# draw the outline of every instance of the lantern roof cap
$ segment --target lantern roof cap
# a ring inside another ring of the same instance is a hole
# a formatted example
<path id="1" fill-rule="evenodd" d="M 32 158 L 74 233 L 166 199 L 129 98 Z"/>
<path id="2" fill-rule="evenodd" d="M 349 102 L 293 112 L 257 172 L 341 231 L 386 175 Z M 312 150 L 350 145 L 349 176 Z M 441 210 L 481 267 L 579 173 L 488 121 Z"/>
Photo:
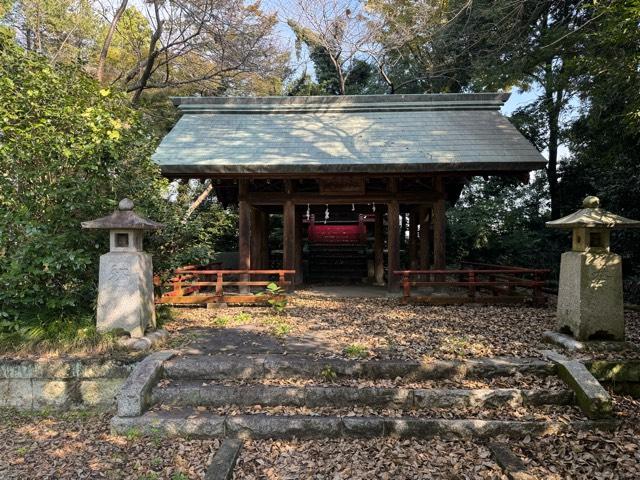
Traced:
<path id="1" fill-rule="evenodd" d="M 119 202 L 118 209 L 109 215 L 94 220 L 86 221 L 81 223 L 82 228 L 89 229 L 124 229 L 147 230 L 156 230 L 161 228 L 165 225 L 145 218 L 140 216 L 133 211 L 134 203 L 129 198 L 124 198 Z"/>
<path id="2" fill-rule="evenodd" d="M 600 207 L 600 201 L 598 197 L 592 196 L 588 196 L 583 201 L 583 208 L 571 214 L 556 220 L 546 222 L 546 226 L 550 228 L 570 229 L 577 228 L 607 228 L 611 229 L 618 228 L 640 228 L 640 221 L 627 218 L 610 212 Z"/>

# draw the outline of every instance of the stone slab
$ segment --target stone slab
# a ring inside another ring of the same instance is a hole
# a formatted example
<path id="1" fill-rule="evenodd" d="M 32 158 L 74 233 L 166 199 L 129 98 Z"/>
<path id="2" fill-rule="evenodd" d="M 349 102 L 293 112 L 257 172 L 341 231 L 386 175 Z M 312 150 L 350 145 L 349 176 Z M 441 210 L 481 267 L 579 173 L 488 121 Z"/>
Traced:
<path id="1" fill-rule="evenodd" d="M 225 417 L 191 410 L 172 410 L 170 411 L 148 412 L 139 417 L 114 417 L 111 423 L 112 431 L 117 434 L 127 434 L 132 431 L 144 434 L 214 438 L 225 436 L 240 438 L 306 438 L 369 437 L 380 436 L 429 438 L 440 437 L 446 439 L 490 439 L 498 435 L 504 435 L 510 438 L 522 438 L 528 435 L 533 437 L 557 434 L 571 429 L 582 430 L 599 429 L 611 431 L 619 427 L 620 422 L 612 419 L 591 421 L 553 422 L 457 419 L 442 419 L 411 417 L 344 417 L 245 415 Z"/>
<path id="2" fill-rule="evenodd" d="M 562 355 L 552 351 L 544 351 L 543 354 L 558 365 L 558 375 L 575 393 L 576 401 L 585 414 L 590 418 L 597 419 L 611 417 L 613 409 L 611 397 L 598 381 L 589 371 L 585 365 L 578 361 L 568 359 Z"/>
<path id="3" fill-rule="evenodd" d="M 230 480 L 233 475 L 233 471 L 238 457 L 242 448 L 243 443 L 240 439 L 230 438 L 226 438 L 220 446 L 217 452 L 213 455 L 205 473 L 204 480 Z"/>
<path id="4" fill-rule="evenodd" d="M 357 417 L 342 417 L 343 431 L 343 436 L 366 438 L 380 437 L 384 435 L 384 418 L 372 416 L 370 417 Z"/>
<path id="5" fill-rule="evenodd" d="M 543 340 L 549 343 L 560 347 L 568 351 L 607 352 L 613 352 L 627 350 L 638 350 L 640 352 L 636 346 L 630 342 L 624 341 L 611 341 L 603 340 L 579 341 L 568 335 L 559 332 L 545 331 L 543 334 Z"/>
<path id="6" fill-rule="evenodd" d="M 234 378 L 248 379 L 271 378 L 323 378 L 323 371 L 329 371 L 340 377 L 383 379 L 394 379 L 398 377 L 418 380 L 467 377 L 475 378 L 512 375 L 516 373 L 526 373 L 542 375 L 550 375 L 555 373 L 555 364 L 537 359 L 503 358 L 494 358 L 450 361 L 446 360 L 435 360 L 423 363 L 407 361 L 385 360 L 361 361 L 329 358 L 325 359 L 315 359 L 301 356 L 283 355 L 217 355 L 195 356 L 188 355 L 176 358 L 166 363 L 165 370 L 167 377 L 178 379 L 197 379 L 220 380 Z"/>
<path id="7" fill-rule="evenodd" d="M 186 380 L 195 379 L 220 380 L 233 378 L 242 379 L 256 379 L 263 378 L 264 374 L 264 357 L 254 356 L 210 355 L 212 356 L 185 356 L 177 357 L 165 363 L 164 368 L 165 374 L 167 378 Z"/>
<path id="8" fill-rule="evenodd" d="M 186 436 L 201 438 L 215 438 L 225 436 L 225 417 L 214 415 L 193 415 L 189 412 L 179 410 L 164 412 L 148 412 L 141 416 L 135 417 L 126 417 L 114 416 L 111 421 L 111 429 L 114 434 L 127 435 L 132 432 L 147 435 Z"/>
<path id="9" fill-rule="evenodd" d="M 517 406 L 523 404 L 523 396 L 521 391 L 517 389 L 477 389 L 473 390 L 463 389 L 416 389 L 414 392 L 414 404 L 416 408 L 429 408 L 476 407 L 480 406 L 490 408 L 505 405 Z"/>
<path id="10" fill-rule="evenodd" d="M 169 351 L 162 351 L 153 353 L 140 362 L 134 369 L 123 385 L 118 396 L 117 402 L 118 414 L 121 417 L 132 417 L 142 415 L 151 403 L 151 396 L 152 388 L 155 386 L 162 375 L 162 370 L 163 362 L 174 356 L 175 352 Z"/>
<path id="11" fill-rule="evenodd" d="M 528 473 L 527 468 L 523 461 L 511 451 L 511 449 L 505 444 L 490 442 L 488 446 L 494 458 L 510 480 L 538 480 L 534 476 Z"/>
<path id="12" fill-rule="evenodd" d="M 248 406 L 256 405 L 269 406 L 278 406 L 335 407 L 366 406 L 384 408 L 429 408 L 474 407 L 497 408 L 505 405 L 518 406 L 523 404 L 536 405 L 552 404 L 565 405 L 573 403 L 574 398 L 572 390 L 473 389 L 423 389 L 368 387 L 363 388 L 342 386 L 319 386 L 311 385 L 295 387 L 258 384 L 238 385 L 222 385 L 218 384 L 204 385 L 195 381 L 185 382 L 175 381 L 171 384 L 153 389 L 151 403 L 156 405 L 189 407 L 202 406 L 220 407 L 225 405 Z"/>
<path id="13" fill-rule="evenodd" d="M 257 415 L 250 415 L 228 416 L 225 423 L 227 433 L 244 439 L 249 438 L 316 438 L 321 437 L 332 438 L 339 437 L 342 432 L 342 419 L 338 417 L 294 416 L 273 416 L 261 414 Z"/>
<path id="14" fill-rule="evenodd" d="M 343 387 L 325 387 L 307 386 L 305 389 L 305 406 L 310 407 L 335 406 L 348 406 L 359 405 L 374 406 L 392 408 L 411 408 L 413 405 L 413 390 L 404 388 L 392 388 L 370 387 L 361 388 Z"/>

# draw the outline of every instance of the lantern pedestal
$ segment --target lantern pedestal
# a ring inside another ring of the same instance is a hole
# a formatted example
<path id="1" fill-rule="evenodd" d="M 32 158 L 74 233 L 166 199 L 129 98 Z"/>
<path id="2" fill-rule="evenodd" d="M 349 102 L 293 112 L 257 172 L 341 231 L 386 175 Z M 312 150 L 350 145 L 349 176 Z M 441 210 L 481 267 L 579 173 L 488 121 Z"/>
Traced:
<path id="1" fill-rule="evenodd" d="M 100 256 L 99 285 L 97 312 L 97 331 L 104 332 L 121 329 L 130 333 L 131 337 L 143 337 L 147 327 L 155 328 L 156 322 L 154 303 L 152 258 L 149 254 L 142 252 L 111 252 Z"/>
<path id="2" fill-rule="evenodd" d="M 620 255 L 609 253 L 571 252 L 562 253 L 561 262 L 557 314 L 559 332 L 571 334 L 576 340 L 624 340 L 624 320 L 622 278 L 622 262 Z"/>

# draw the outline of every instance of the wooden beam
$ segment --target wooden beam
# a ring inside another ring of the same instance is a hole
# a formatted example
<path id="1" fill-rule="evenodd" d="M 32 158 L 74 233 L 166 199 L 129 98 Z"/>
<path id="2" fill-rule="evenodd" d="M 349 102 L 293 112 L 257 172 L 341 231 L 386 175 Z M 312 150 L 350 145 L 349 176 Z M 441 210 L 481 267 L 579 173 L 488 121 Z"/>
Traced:
<path id="1" fill-rule="evenodd" d="M 442 269 L 446 268 L 446 207 L 444 197 L 434 203 L 433 210 L 434 240 L 433 239 L 434 247 L 434 265 L 435 269 Z M 435 180 L 436 191 L 440 192 L 444 192 L 443 180 L 440 176 Z"/>
<path id="2" fill-rule="evenodd" d="M 426 270 L 430 267 L 431 259 L 431 251 L 430 212 L 430 208 L 425 205 L 421 205 L 418 212 L 420 229 L 419 236 L 419 266 L 420 270 Z"/>
<path id="3" fill-rule="evenodd" d="M 417 269 L 418 267 L 417 251 L 418 243 L 418 213 L 415 208 L 410 212 L 409 225 L 409 257 L 410 269 Z"/>
<path id="4" fill-rule="evenodd" d="M 374 233 L 374 271 L 375 283 L 378 285 L 384 285 L 384 234 L 383 215 L 381 211 L 378 211 L 375 216 Z"/>
<path id="5" fill-rule="evenodd" d="M 242 179 L 239 183 L 239 252 L 238 268 L 241 270 L 246 270 L 251 268 L 251 205 L 246 199 L 246 195 L 248 188 L 248 182 Z M 240 287 L 240 293 L 249 293 L 249 287 Z M 248 275 L 243 275 L 240 281 L 249 281 Z"/>
<path id="6" fill-rule="evenodd" d="M 399 192 L 395 193 L 383 192 L 368 193 L 363 195 L 324 195 L 317 193 L 293 192 L 288 194 L 281 192 L 252 192 L 248 194 L 248 200 L 254 205 L 283 205 L 287 200 L 291 200 L 298 204 L 307 204 L 318 205 L 331 204 L 335 205 L 342 204 L 346 205 L 354 203 L 359 204 L 374 203 L 387 203 L 392 200 L 396 200 L 402 203 L 432 203 L 443 197 L 443 194 L 430 191 L 422 192 Z"/>

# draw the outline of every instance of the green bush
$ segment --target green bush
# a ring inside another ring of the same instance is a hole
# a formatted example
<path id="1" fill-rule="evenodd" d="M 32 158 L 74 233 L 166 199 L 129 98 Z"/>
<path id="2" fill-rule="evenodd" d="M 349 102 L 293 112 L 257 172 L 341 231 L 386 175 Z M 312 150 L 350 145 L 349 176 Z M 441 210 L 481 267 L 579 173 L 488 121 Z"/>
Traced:
<path id="1" fill-rule="evenodd" d="M 158 270 L 166 269 L 185 263 L 210 261 L 218 239 L 234 238 L 233 215 L 212 202 L 202 207 L 184 224 L 182 220 L 186 209 L 203 185 L 185 184 L 170 186 L 150 157 L 158 141 L 124 93 L 102 88 L 77 66 L 53 65 L 37 53 L 25 51 L 5 32 L 0 29 L 0 335 L 26 335 L 25 325 L 32 329 L 69 321 L 84 324 L 86 317 L 92 318 L 96 300 L 98 257 L 108 250 L 107 232 L 82 231 L 80 222 L 109 214 L 125 196 L 133 200 L 139 213 L 166 224 L 166 228 L 149 236 L 147 244 Z"/>

